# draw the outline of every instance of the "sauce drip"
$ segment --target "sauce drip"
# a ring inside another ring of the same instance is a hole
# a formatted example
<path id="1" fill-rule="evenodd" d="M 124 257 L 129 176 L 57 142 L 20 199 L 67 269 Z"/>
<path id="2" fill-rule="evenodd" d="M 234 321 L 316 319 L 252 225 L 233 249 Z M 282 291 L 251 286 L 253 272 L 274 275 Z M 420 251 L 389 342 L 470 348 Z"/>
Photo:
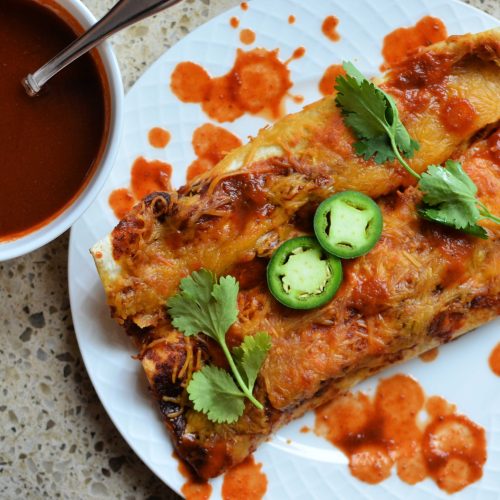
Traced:
<path id="1" fill-rule="evenodd" d="M 432 362 L 438 357 L 439 351 L 438 347 L 431 349 L 421 354 L 419 357 L 423 362 Z"/>
<path id="2" fill-rule="evenodd" d="M 211 78 L 202 67 L 192 62 L 182 62 L 177 65 L 171 76 L 171 89 L 181 102 L 192 103 L 200 103 L 204 112 L 211 118 L 219 122 L 231 122 L 240 117 L 245 113 L 258 114 L 271 119 L 276 119 L 284 115 L 284 99 L 292 85 L 290 74 L 287 64 L 278 59 L 278 49 L 270 51 L 261 47 L 247 52 L 238 49 L 233 67 L 227 74 L 220 77 Z"/>
<path id="3" fill-rule="evenodd" d="M 500 376 L 500 343 L 495 346 L 495 347 L 492 351 L 489 358 L 489 365 L 492 371 L 495 375 Z"/>
<path id="4" fill-rule="evenodd" d="M 237 29 L 238 28 L 240 23 L 238 18 L 236 17 L 231 17 L 230 20 L 230 26 L 235 29 Z"/>
<path id="5" fill-rule="evenodd" d="M 337 77 L 345 74 L 345 70 L 343 68 L 341 64 L 335 64 L 328 67 L 325 71 L 319 83 L 319 90 L 321 94 L 325 96 L 330 95 L 334 92 Z"/>
<path id="6" fill-rule="evenodd" d="M 186 500 L 208 500 L 210 497 L 212 492 L 212 488 L 211 484 L 198 478 L 181 459 L 180 460 L 174 451 L 173 457 L 178 460 L 178 470 L 186 480 L 185 484 L 182 486 L 181 491 Z"/>
<path id="7" fill-rule="evenodd" d="M 199 175 L 208 171 L 220 161 L 232 150 L 242 145 L 241 140 L 230 132 L 223 128 L 207 123 L 196 129 L 193 134 L 192 142 L 193 148 L 197 158 L 189 167 L 187 173 L 187 182 Z"/>
<path id="8" fill-rule="evenodd" d="M 322 33 L 329 39 L 334 42 L 340 41 L 340 36 L 338 32 L 337 33 L 337 28 L 339 23 L 339 19 L 334 16 L 327 16 L 324 20 L 322 24 Z"/>
<path id="9" fill-rule="evenodd" d="M 289 15 L 288 19 L 288 23 L 290 24 L 294 24 L 296 21 L 296 17 L 293 15 Z"/>
<path id="10" fill-rule="evenodd" d="M 243 11 L 247 11 L 249 7 L 247 2 L 242 2 L 240 5 L 240 6 Z"/>
<path id="11" fill-rule="evenodd" d="M 407 56 L 414 52 L 420 47 L 424 47 L 443 40 L 447 38 L 447 29 L 443 22 L 437 17 L 426 16 L 417 22 L 415 26 L 398 28 L 384 37 L 382 53 L 385 62 L 380 69 L 386 69 L 399 63 L 404 60 Z"/>
<path id="12" fill-rule="evenodd" d="M 325 437 L 347 455 L 352 475 L 365 482 L 375 484 L 389 477 L 392 467 L 396 464 L 397 474 L 401 480 L 409 484 L 415 484 L 428 477 L 432 478 L 439 488 L 449 493 L 457 492 L 481 478 L 486 456 L 485 431 L 465 416 L 457 414 L 455 406 L 436 396 L 427 399 L 420 385 L 412 378 L 400 374 L 381 381 L 372 400 L 362 392 L 355 394 L 349 393 L 316 410 L 315 433 Z M 420 425 L 418 415 L 424 408 L 429 416 L 424 426 Z"/>
<path id="13" fill-rule="evenodd" d="M 254 32 L 250 29 L 243 29 L 240 33 L 240 41 L 245 44 L 249 45 L 255 42 L 256 37 L 255 32 Z"/>
<path id="14" fill-rule="evenodd" d="M 171 191 L 171 186 L 170 182 L 172 171 L 172 167 L 167 163 L 157 160 L 148 160 L 143 157 L 138 157 L 133 164 L 131 171 L 131 179 L 130 188 L 120 188 L 113 191 L 110 195 L 108 199 L 109 204 L 118 219 L 123 218 L 126 214 L 136 203 L 149 194 L 156 191 Z"/>
<path id="15" fill-rule="evenodd" d="M 259 500 L 263 498 L 267 489 L 267 477 L 262 471 L 262 464 L 256 463 L 253 456 L 249 456 L 243 462 L 229 470 L 224 477 L 222 488 L 222 498 L 225 500 L 245 500 L 250 499 L 255 500 Z"/>
<path id="16" fill-rule="evenodd" d="M 0 5 L 0 66 L 2 70 L 0 81 L 0 175 L 0 240 L 19 237 L 49 222 L 73 201 L 90 179 L 104 147 L 108 124 L 106 113 L 109 96 L 100 73 L 102 62 L 90 55 L 85 55 L 51 80 L 36 98 L 28 97 L 20 83 L 24 76 L 43 64 L 76 38 L 76 32 L 82 31 L 77 22 L 59 6 L 49 0 L 41 4 L 28 0 L 1 0 Z"/>
<path id="17" fill-rule="evenodd" d="M 155 127 L 150 130 L 148 134 L 148 138 L 149 142 L 152 147 L 161 149 L 166 147 L 170 141 L 171 136 L 169 132 L 164 129 L 159 127 Z"/>

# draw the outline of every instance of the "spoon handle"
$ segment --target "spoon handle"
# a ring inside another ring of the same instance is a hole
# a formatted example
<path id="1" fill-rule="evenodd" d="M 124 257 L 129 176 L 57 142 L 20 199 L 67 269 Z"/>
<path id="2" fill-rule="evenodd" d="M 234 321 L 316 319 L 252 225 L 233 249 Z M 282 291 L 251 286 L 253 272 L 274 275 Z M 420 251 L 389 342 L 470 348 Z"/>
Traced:
<path id="1" fill-rule="evenodd" d="M 120 0 L 104 17 L 57 55 L 34 73 L 27 76 L 23 82 L 25 88 L 29 95 L 34 96 L 40 91 L 44 84 L 59 72 L 74 61 L 110 36 L 122 29 L 132 24 L 172 6 L 181 0 Z"/>

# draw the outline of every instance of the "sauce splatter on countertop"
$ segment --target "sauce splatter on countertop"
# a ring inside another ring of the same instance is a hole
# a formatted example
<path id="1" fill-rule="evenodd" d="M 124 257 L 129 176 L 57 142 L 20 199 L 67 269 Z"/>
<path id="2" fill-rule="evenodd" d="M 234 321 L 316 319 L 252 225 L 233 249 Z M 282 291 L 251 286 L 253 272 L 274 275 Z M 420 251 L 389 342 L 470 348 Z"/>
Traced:
<path id="1" fill-rule="evenodd" d="M 238 18 L 236 17 L 231 17 L 230 20 L 230 26 L 235 29 L 239 27 L 240 22 Z"/>
<path id="2" fill-rule="evenodd" d="M 373 484 L 379 483 L 389 476 L 394 465 L 401 480 L 409 484 L 415 484 L 428 477 L 432 478 L 439 488 L 449 493 L 457 492 L 481 478 L 486 456 L 485 430 L 461 414 L 457 414 L 455 406 L 436 396 L 427 399 L 420 385 L 411 377 L 399 374 L 381 381 L 373 399 L 362 393 L 349 393 L 316 410 L 315 432 L 342 450 L 349 460 L 349 465 L 352 475 L 365 482 Z M 417 415 L 425 409 L 428 415 L 425 425 L 421 425 Z"/>
<path id="3" fill-rule="evenodd" d="M 178 99 L 186 103 L 200 103 L 204 112 L 212 119 L 219 122 L 232 122 L 246 113 L 263 116 L 273 120 L 285 115 L 284 101 L 292 84 L 287 63 L 282 62 L 278 57 L 278 49 L 269 51 L 260 47 L 247 52 L 238 49 L 232 69 L 225 75 L 213 78 L 200 66 L 192 62 L 182 62 L 177 65 L 171 76 L 171 89 Z"/>
<path id="4" fill-rule="evenodd" d="M 334 42 L 340 41 L 340 36 L 337 30 L 339 24 L 339 20 L 337 17 L 330 15 L 325 18 L 322 24 L 321 30 L 324 35 L 329 39 Z"/>
<path id="5" fill-rule="evenodd" d="M 290 24 L 294 24 L 296 21 L 296 17 L 293 15 L 289 15 L 288 19 L 288 23 Z"/>
<path id="6" fill-rule="evenodd" d="M 256 463 L 253 456 L 246 458 L 243 462 L 229 470 L 224 477 L 222 488 L 222 498 L 225 500 L 259 500 L 263 498 L 267 489 L 267 477 L 262 471 L 262 464 Z"/>
<path id="7" fill-rule="evenodd" d="M 429 16 L 425 16 L 413 26 L 399 28 L 386 35 L 383 42 L 382 54 L 385 62 L 382 69 L 398 64 L 408 56 L 419 48 L 424 47 L 443 40 L 447 38 L 447 29 L 443 22 L 438 18 Z"/>

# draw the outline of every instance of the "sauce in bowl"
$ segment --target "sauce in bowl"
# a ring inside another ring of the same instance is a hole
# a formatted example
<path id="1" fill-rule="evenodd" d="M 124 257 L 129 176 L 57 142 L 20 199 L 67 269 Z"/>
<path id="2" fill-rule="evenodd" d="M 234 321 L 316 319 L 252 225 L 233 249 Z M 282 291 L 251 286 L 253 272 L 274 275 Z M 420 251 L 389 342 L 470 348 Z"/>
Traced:
<path id="1" fill-rule="evenodd" d="M 52 0 L 0 0 L 0 11 L 0 142 L 0 241 L 12 240 L 44 226 L 58 215 L 78 196 L 92 176 L 105 147 L 108 133 L 109 92 L 103 74 L 102 63 L 98 57 L 87 54 L 52 79 L 36 98 L 28 97 L 20 82 L 25 75 L 36 70 L 71 42 L 82 31 L 77 21 Z"/>

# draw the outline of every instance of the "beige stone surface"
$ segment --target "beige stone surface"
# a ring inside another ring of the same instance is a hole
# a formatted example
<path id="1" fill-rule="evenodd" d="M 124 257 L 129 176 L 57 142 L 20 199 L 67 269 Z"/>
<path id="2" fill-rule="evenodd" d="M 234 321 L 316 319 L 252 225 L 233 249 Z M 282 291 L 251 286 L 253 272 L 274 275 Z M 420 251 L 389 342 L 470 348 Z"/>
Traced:
<path id="1" fill-rule="evenodd" d="M 67 288 L 67 261 L 68 233 L 54 242 L 27 256 L 0 265 L 0 499 L 47 498 L 173 499 L 178 498 L 143 465 L 117 432 L 97 398 L 82 363 L 72 327 Z M 153 61 L 167 49 L 197 26 L 224 10 L 239 3 L 235 0 L 186 0 L 169 11 L 128 29 L 114 38 L 113 42 L 122 70 L 125 84 L 128 89 Z M 500 0 L 469 0 L 472 4 L 500 18 Z M 111 0 L 83 0 L 97 16 L 103 15 L 115 2 Z"/>

